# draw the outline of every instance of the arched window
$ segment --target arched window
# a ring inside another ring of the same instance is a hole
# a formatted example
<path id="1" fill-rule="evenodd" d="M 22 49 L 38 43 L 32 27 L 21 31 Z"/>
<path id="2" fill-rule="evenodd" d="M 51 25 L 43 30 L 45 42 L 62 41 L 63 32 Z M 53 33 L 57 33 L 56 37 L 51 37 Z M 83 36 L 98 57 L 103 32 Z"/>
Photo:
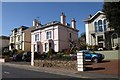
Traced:
<path id="1" fill-rule="evenodd" d="M 98 28 L 99 32 L 102 32 L 103 31 L 102 26 L 102 20 L 99 20 L 98 23 Z"/>
<path id="2" fill-rule="evenodd" d="M 116 47 L 118 43 L 118 34 L 117 33 L 113 33 L 111 36 L 112 40 L 112 47 Z"/>
<path id="3" fill-rule="evenodd" d="M 106 18 L 104 21 L 104 31 L 106 31 Z"/>
<path id="4" fill-rule="evenodd" d="M 94 23 L 95 32 L 97 32 L 97 22 Z"/>

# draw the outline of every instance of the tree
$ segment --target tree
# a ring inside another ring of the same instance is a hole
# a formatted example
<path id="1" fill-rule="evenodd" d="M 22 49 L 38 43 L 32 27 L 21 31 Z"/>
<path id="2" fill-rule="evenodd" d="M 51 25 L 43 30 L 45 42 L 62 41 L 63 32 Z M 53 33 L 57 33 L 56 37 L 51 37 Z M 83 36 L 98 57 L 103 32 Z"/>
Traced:
<path id="1" fill-rule="evenodd" d="M 103 11 L 105 14 L 108 22 L 109 22 L 108 26 L 111 28 L 113 28 L 119 35 L 120 33 L 120 1 L 118 2 L 105 2 L 103 6 Z"/>
<path id="2" fill-rule="evenodd" d="M 84 31 L 83 34 L 82 32 L 78 40 L 78 50 L 85 50 L 87 46 L 86 41 L 86 35 Z"/>

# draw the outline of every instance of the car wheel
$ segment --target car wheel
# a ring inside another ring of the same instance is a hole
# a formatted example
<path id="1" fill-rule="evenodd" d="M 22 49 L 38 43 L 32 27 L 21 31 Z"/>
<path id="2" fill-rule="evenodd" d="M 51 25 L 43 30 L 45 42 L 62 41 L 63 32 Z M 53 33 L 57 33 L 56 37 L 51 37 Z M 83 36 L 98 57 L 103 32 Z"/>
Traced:
<path id="1" fill-rule="evenodd" d="M 94 63 L 98 63 L 98 59 L 97 58 L 93 58 L 92 61 Z"/>

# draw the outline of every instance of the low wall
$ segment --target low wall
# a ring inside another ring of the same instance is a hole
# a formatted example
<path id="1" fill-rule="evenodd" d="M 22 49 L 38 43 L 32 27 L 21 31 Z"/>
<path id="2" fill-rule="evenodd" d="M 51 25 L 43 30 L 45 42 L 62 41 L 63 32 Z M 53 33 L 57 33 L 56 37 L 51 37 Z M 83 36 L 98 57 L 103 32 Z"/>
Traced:
<path id="1" fill-rule="evenodd" d="M 4 63 L 5 61 L 5 59 L 0 58 L 0 62 Z"/>
<path id="2" fill-rule="evenodd" d="M 50 67 L 55 68 L 53 67 L 57 68 L 61 68 L 70 69 L 77 70 L 77 61 L 67 61 L 53 60 L 34 60 L 34 65 L 40 67 Z"/>
<path id="3" fill-rule="evenodd" d="M 105 60 L 110 59 L 120 59 L 118 56 L 119 54 L 120 56 L 120 54 L 118 50 L 109 50 L 107 51 L 94 51 L 97 53 L 101 53 L 105 55 Z"/>

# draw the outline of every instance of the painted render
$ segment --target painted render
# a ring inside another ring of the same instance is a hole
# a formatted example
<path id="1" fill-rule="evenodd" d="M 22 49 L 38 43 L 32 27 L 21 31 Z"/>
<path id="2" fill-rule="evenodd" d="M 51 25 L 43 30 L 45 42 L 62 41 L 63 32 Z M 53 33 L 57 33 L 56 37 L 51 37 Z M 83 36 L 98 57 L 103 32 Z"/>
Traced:
<path id="1" fill-rule="evenodd" d="M 99 11 L 97 13 L 92 16 L 91 15 L 88 19 L 84 20 L 85 24 L 86 36 L 86 44 L 89 45 L 98 45 L 99 48 L 103 48 L 110 49 L 113 47 L 115 47 L 118 43 L 118 36 L 116 35 L 117 37 L 115 40 L 114 38 L 113 40 L 112 35 L 117 33 L 114 33 L 114 29 L 109 28 L 108 25 L 109 22 L 107 22 L 106 17 L 104 13 L 105 12 Z M 102 31 L 96 31 L 95 29 L 95 22 L 97 22 L 97 28 L 96 29 L 99 30 L 99 25 L 98 21 L 102 20 L 100 21 L 102 21 L 102 25 L 101 25 L 102 27 Z M 103 40 L 99 41 L 98 38 L 99 36 L 103 36 Z M 105 24 L 106 26 L 106 30 L 105 30 L 104 26 Z M 104 20 L 106 20 L 106 25 L 104 22 Z M 116 44 L 111 44 L 114 42 Z M 102 47 L 99 45 L 102 44 Z"/>
<path id="2" fill-rule="evenodd" d="M 21 27 L 13 29 L 11 35 L 10 36 L 9 49 L 10 50 L 12 50 L 11 45 L 12 43 L 14 47 L 14 49 L 20 50 L 18 49 L 25 51 L 31 51 L 31 30 L 35 29 L 33 28 L 35 27 L 30 27 L 30 28 L 25 26 L 21 26 Z"/>
<path id="3" fill-rule="evenodd" d="M 73 21 L 72 26 L 74 23 L 74 27 L 68 26 L 66 23 L 65 17 L 66 19 L 66 17 L 62 12 L 61 17 L 61 22 L 57 21 L 55 21 L 45 24 L 46 25 L 36 27 L 36 29 L 31 32 L 31 37 L 32 35 L 31 40 L 31 51 L 43 53 L 44 52 L 48 52 L 50 48 L 54 49 L 56 51 L 54 52 L 62 51 L 64 49 L 69 49 L 70 47 L 70 41 L 68 40 L 75 41 L 73 42 L 77 43 L 78 37 L 78 29 L 77 31 L 76 26 L 74 22 Z M 51 38 L 49 39 L 47 39 L 47 32 L 51 32 Z M 36 35 L 39 34 L 39 38 L 38 41 L 35 41 L 35 35 Z M 46 51 L 45 49 L 45 45 L 48 44 L 48 47 Z M 70 35 L 71 33 L 71 37 L 70 39 Z M 39 44 L 39 48 L 38 50 L 38 46 Z M 34 21 L 33 25 L 35 23 Z"/>

